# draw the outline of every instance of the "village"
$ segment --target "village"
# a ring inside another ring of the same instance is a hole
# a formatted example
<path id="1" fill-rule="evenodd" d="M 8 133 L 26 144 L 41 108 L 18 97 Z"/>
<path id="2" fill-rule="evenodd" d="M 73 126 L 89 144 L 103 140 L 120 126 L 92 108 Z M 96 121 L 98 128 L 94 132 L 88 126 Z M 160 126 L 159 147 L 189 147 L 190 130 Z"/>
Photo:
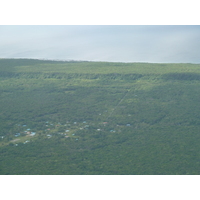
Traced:
<path id="1" fill-rule="evenodd" d="M 131 127 L 131 124 L 119 125 L 117 124 L 110 126 L 108 122 L 101 122 L 97 124 L 93 122 L 81 121 L 83 122 L 71 122 L 67 121 L 63 124 L 59 122 L 55 122 L 47 121 L 43 123 L 42 129 L 38 129 L 38 127 L 36 127 L 30 128 L 28 125 L 24 124 L 16 124 L 14 128 L 17 132 L 13 133 L 9 140 L 10 141 L 4 142 L 4 145 L 12 144 L 16 146 L 20 143 L 26 144 L 37 139 L 38 139 L 39 136 L 46 137 L 44 138 L 49 139 L 57 135 L 61 135 L 64 138 L 72 138 L 75 140 L 79 140 L 80 135 L 82 131 L 85 132 L 88 130 L 99 133 L 101 132 L 112 133 L 121 133 L 123 127 Z M 0 136 L 0 145 L 5 140 L 6 136 Z"/>

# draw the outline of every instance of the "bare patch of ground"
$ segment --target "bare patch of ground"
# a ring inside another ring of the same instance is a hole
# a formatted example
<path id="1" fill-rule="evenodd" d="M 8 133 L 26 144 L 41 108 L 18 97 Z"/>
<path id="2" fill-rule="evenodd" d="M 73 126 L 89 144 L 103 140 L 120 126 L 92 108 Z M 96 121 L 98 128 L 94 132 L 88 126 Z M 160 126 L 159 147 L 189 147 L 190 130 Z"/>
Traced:
<path id="1" fill-rule="evenodd" d="M 11 142 L 15 142 L 21 140 L 19 139 L 14 139 L 16 140 L 12 140 Z"/>

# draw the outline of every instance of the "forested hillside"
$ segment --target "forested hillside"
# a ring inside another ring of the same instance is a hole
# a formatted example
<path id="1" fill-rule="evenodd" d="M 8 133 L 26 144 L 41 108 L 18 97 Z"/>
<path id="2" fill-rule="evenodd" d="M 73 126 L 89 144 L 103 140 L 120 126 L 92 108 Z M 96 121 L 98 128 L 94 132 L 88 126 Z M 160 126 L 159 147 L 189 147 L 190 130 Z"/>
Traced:
<path id="1" fill-rule="evenodd" d="M 86 62 L 38 60 L 28 59 L 0 59 L 0 174 L 107 174 L 116 175 L 125 174 L 129 175 L 144 174 L 200 174 L 200 64 L 170 64 Z"/>

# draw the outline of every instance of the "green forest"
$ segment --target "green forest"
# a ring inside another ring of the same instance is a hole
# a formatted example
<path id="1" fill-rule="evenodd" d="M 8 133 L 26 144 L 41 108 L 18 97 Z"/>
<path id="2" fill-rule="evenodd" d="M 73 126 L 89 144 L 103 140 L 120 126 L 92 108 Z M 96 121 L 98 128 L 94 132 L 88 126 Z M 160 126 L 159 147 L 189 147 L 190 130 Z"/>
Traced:
<path id="1" fill-rule="evenodd" d="M 30 59 L 0 59 L 0 175 L 7 175 L 200 175 L 200 68 L 200 64 L 180 63 L 176 64 L 170 63 L 137 63 L 58 61 Z"/>

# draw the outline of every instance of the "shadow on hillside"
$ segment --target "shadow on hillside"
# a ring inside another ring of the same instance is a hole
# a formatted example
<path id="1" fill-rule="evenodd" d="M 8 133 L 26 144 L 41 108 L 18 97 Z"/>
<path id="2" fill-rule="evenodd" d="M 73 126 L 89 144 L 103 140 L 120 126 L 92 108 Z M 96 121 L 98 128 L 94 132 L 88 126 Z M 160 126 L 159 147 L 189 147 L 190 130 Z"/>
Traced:
<path id="1" fill-rule="evenodd" d="M 200 80 L 200 74 L 194 73 L 167 73 L 169 74 L 165 74 L 161 77 L 165 80 Z"/>

